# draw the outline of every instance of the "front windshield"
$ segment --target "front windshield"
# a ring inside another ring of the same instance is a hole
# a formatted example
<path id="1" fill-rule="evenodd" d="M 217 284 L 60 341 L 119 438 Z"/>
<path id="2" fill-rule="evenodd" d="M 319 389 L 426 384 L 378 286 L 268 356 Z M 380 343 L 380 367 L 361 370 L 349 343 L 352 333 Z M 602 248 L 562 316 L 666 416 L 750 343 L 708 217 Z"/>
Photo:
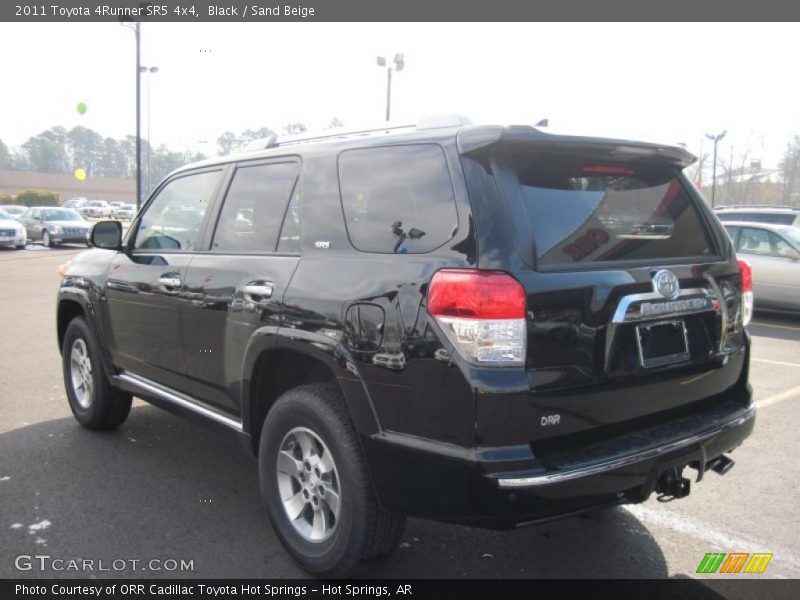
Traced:
<path id="1" fill-rule="evenodd" d="M 59 209 L 55 209 L 51 210 L 44 210 L 42 214 L 45 221 L 83 221 L 83 218 L 77 213 L 71 210 Z"/>

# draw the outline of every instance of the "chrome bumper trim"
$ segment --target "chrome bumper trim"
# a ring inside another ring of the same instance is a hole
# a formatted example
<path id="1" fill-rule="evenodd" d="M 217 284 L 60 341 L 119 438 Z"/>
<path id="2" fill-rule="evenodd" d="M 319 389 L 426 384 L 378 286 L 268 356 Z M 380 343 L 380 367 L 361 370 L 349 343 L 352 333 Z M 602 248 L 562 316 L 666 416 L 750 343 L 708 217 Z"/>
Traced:
<path id="1" fill-rule="evenodd" d="M 750 406 L 744 413 L 725 423 L 716 427 L 677 441 L 598 464 L 566 471 L 530 476 L 519 477 L 497 478 L 497 483 L 500 488 L 517 488 L 550 485 L 581 478 L 592 476 L 657 457 L 692 445 L 726 432 L 743 424 L 755 416 L 755 406 Z"/>

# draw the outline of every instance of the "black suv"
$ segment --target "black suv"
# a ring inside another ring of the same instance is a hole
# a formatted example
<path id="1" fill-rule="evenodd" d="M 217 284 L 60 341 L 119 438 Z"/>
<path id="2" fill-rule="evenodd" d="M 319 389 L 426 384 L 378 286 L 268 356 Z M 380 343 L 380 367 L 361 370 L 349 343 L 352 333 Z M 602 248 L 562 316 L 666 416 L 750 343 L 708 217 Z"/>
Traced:
<path id="1" fill-rule="evenodd" d="M 695 159 L 682 148 L 599 138 L 554 135 L 529 126 L 480 126 L 433 120 L 415 126 L 268 141 L 259 150 L 189 165 L 166 177 L 122 237 L 118 222 L 98 222 L 91 235 L 94 247 L 70 261 L 58 294 L 57 325 L 67 395 L 76 419 L 88 429 L 113 429 L 127 418 L 132 395 L 218 426 L 242 439 L 258 454 L 261 489 L 274 529 L 288 551 L 306 570 L 321 576 L 345 576 L 361 563 L 388 556 L 399 543 L 406 515 L 501 529 L 649 498 L 653 492 L 669 498 L 686 496 L 691 488 L 685 470 L 726 472 L 734 462 L 723 454 L 737 447 L 752 431 L 755 416 L 748 382 L 749 338 L 745 329 L 752 305 L 750 268 L 736 257 L 723 228 L 681 171 Z"/>

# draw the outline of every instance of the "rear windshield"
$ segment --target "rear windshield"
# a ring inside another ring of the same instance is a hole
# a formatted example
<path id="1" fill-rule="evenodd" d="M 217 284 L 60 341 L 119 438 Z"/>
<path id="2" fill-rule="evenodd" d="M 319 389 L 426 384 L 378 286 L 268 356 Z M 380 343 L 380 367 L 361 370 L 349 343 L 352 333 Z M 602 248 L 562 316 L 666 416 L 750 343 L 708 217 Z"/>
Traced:
<path id="1" fill-rule="evenodd" d="M 556 156 L 550 154 L 519 156 L 516 165 L 524 200 L 533 229 L 538 265 L 548 267 L 604 262 L 653 260 L 699 257 L 712 253 L 706 230 L 693 203 L 673 171 L 665 166 L 642 162 L 614 162 L 570 155 Z"/>

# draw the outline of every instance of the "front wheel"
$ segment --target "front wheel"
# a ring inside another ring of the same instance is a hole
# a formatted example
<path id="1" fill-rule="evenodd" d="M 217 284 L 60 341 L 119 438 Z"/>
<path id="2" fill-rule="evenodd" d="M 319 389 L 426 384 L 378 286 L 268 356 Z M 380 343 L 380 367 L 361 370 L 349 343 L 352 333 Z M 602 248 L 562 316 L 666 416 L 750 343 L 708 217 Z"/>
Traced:
<path id="1" fill-rule="evenodd" d="M 52 242 L 51 237 L 48 231 L 44 230 L 42 233 L 42 241 L 44 246 L 49 248 L 52 247 Z"/>
<path id="2" fill-rule="evenodd" d="M 125 421 L 131 408 L 132 396 L 112 386 L 103 369 L 100 359 L 100 348 L 93 332 L 83 317 L 76 317 L 69 323 L 64 338 L 62 349 L 63 375 L 68 401 L 75 418 L 84 427 L 94 430 L 108 430 L 116 428 Z"/>
<path id="3" fill-rule="evenodd" d="M 338 386 L 334 384 L 309 384 L 289 390 L 280 397 L 269 412 L 262 428 L 259 447 L 259 468 L 261 489 L 274 529 L 286 549 L 304 569 L 319 577 L 347 577 L 365 562 L 386 557 L 395 550 L 401 539 L 405 518 L 384 509 L 376 498 L 364 458 Z"/>

